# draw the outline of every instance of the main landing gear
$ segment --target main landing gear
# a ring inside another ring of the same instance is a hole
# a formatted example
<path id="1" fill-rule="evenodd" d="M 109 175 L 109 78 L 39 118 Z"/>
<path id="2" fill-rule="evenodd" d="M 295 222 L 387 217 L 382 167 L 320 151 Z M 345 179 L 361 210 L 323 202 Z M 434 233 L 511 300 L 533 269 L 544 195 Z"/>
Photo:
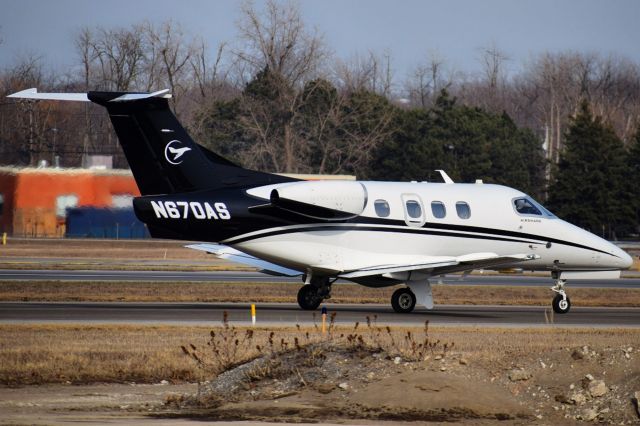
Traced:
<path id="1" fill-rule="evenodd" d="M 565 314 L 569 312 L 571 305 L 569 297 L 567 296 L 564 288 L 567 280 L 560 279 L 560 275 L 554 272 L 553 277 L 556 281 L 556 284 L 550 289 L 557 293 L 553 299 L 552 303 L 552 307 L 555 313 L 561 314 Z"/>
<path id="2" fill-rule="evenodd" d="M 307 283 L 300 288 L 297 296 L 297 300 L 300 307 L 305 310 L 314 310 L 318 308 L 322 301 L 331 297 L 331 287 L 332 281 L 327 277 L 316 277 L 312 276 L 308 283 Z"/>
<path id="3" fill-rule="evenodd" d="M 398 288 L 393 294 L 391 300 L 391 305 L 395 312 L 400 313 L 412 313 L 417 303 L 429 309 L 433 309 L 433 300 L 431 286 L 427 279 L 422 278 L 415 280 L 406 280 L 407 287 Z M 314 310 L 319 307 L 322 301 L 331 297 L 331 287 L 335 279 L 331 280 L 329 277 L 305 276 L 305 284 L 300 288 L 297 296 L 297 300 L 300 307 L 305 310 Z"/>
<path id="4" fill-rule="evenodd" d="M 391 300 L 392 307 L 396 313 L 408 313 L 412 312 L 415 307 L 417 300 L 416 296 L 411 289 L 407 287 L 403 287 L 396 290 L 393 294 Z"/>

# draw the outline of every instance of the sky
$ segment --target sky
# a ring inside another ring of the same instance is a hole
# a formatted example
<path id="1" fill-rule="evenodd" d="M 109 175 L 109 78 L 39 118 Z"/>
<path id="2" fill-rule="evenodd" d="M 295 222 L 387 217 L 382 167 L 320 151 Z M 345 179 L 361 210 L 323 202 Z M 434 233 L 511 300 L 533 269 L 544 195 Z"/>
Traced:
<path id="1" fill-rule="evenodd" d="M 634 0 L 421 0 L 298 0 L 302 16 L 309 28 L 318 30 L 336 57 L 347 60 L 358 54 L 390 52 L 395 79 L 405 79 L 419 63 L 425 63 L 429 55 L 434 53 L 443 58 L 449 69 L 472 74 L 480 71 L 480 53 L 486 46 L 495 46 L 507 55 L 509 69 L 514 72 L 534 56 L 546 51 L 556 52 L 569 50 L 607 55 L 622 55 L 640 64 L 640 1 Z M 159 23 L 170 19 L 181 24 L 186 33 L 203 37 L 214 53 L 220 42 L 237 43 L 236 24 L 240 16 L 240 1 L 227 0 L 0 0 L 0 68 L 10 66 L 21 56 L 32 54 L 42 55 L 45 63 L 62 72 L 78 64 L 73 41 L 80 27 L 126 27 L 146 20 Z M 255 0 L 256 7 L 261 7 L 263 1 Z"/>

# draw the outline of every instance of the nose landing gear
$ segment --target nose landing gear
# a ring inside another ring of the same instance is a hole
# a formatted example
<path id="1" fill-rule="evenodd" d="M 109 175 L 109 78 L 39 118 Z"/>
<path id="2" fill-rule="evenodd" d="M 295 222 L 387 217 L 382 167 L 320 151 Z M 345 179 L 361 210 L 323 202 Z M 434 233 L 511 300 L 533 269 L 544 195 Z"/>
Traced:
<path id="1" fill-rule="evenodd" d="M 316 277 L 312 276 L 308 282 L 299 289 L 297 296 L 297 301 L 300 307 L 305 310 L 314 310 L 318 308 L 322 301 L 331 297 L 331 287 L 332 281 L 330 281 L 329 277 Z"/>
<path id="2" fill-rule="evenodd" d="M 567 280 L 565 280 L 555 277 L 557 283 L 550 289 L 557 293 L 552 302 L 552 307 L 555 313 L 561 314 L 565 314 L 569 312 L 571 305 L 569 297 L 567 296 L 564 288 Z"/>

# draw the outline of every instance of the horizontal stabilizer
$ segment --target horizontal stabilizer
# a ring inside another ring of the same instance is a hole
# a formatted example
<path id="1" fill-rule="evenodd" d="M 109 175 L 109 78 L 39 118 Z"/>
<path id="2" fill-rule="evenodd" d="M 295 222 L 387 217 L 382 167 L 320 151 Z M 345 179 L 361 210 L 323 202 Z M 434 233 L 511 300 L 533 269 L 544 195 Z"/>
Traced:
<path id="1" fill-rule="evenodd" d="M 24 99 L 43 100 L 77 101 L 90 102 L 87 93 L 39 93 L 37 88 L 31 88 L 6 96 L 10 98 Z M 124 93 L 109 102 L 121 102 L 132 101 L 156 97 L 170 98 L 169 89 L 163 90 L 151 93 Z"/>
<path id="2" fill-rule="evenodd" d="M 27 99 L 40 100 L 52 100 L 75 101 L 90 102 L 86 93 L 39 93 L 37 88 L 31 88 L 6 96 L 9 98 Z"/>
<path id="3" fill-rule="evenodd" d="M 196 250 L 203 251 L 214 255 L 219 258 L 239 263 L 260 269 L 273 275 L 286 276 L 300 276 L 304 274 L 299 271 L 283 267 L 257 258 L 225 245 L 202 243 L 204 244 L 198 244 L 188 245 L 184 247 Z"/>

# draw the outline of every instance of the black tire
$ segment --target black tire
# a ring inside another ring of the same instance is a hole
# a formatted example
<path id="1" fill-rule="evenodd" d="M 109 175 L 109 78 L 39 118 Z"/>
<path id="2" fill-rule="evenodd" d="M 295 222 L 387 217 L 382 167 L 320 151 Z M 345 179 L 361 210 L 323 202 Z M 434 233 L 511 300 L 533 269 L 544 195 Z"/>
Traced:
<path id="1" fill-rule="evenodd" d="M 552 302 L 552 306 L 555 313 L 561 314 L 565 314 L 569 312 L 571 304 L 569 297 L 566 297 L 566 301 L 561 294 L 557 294 L 554 298 Z"/>
<path id="2" fill-rule="evenodd" d="M 395 312 L 400 313 L 408 313 L 412 312 L 416 304 L 416 297 L 414 293 L 408 288 L 400 288 L 393 293 L 391 300 L 391 304 Z"/>
<path id="3" fill-rule="evenodd" d="M 297 297 L 297 300 L 300 307 L 305 310 L 314 310 L 318 308 L 322 301 L 322 298 L 318 296 L 317 288 L 311 285 L 307 284 L 302 286 L 299 290 Z"/>

